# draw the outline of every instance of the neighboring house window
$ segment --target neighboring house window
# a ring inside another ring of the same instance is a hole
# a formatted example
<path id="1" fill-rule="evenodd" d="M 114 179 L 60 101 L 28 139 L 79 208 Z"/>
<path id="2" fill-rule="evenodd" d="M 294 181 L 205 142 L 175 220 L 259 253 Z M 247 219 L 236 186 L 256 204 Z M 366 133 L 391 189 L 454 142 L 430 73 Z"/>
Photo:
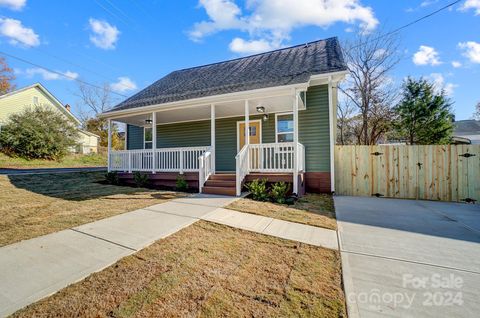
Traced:
<path id="1" fill-rule="evenodd" d="M 277 114 L 276 117 L 276 142 L 293 142 L 293 133 L 294 129 L 293 120 L 293 114 L 289 113 L 290 114 Z"/>
<path id="2" fill-rule="evenodd" d="M 144 149 L 152 149 L 152 128 L 150 127 L 145 127 L 144 130 Z"/>
<path id="3" fill-rule="evenodd" d="M 38 97 L 36 96 L 34 96 L 33 99 L 33 103 L 34 105 L 38 105 L 39 103 Z"/>

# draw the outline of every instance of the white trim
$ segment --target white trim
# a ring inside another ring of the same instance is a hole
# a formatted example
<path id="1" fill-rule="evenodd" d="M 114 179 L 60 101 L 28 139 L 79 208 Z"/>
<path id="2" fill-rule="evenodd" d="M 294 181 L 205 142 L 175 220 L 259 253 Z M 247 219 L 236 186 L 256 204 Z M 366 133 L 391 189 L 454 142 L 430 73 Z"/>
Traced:
<path id="1" fill-rule="evenodd" d="M 111 119 L 109 119 L 107 120 L 108 129 L 107 136 L 108 136 L 107 147 L 107 157 L 108 155 L 107 171 L 110 172 L 111 170 L 111 147 L 112 143 L 111 130 L 111 124 L 112 126 Z"/>
<path id="2" fill-rule="evenodd" d="M 157 138 L 156 137 L 157 128 L 156 121 L 156 113 L 154 112 L 152 112 L 152 173 L 155 173 L 156 163 L 156 157 L 155 152 L 157 147 L 156 142 Z"/>
<path id="3" fill-rule="evenodd" d="M 335 147 L 334 146 L 335 142 L 334 137 L 334 133 L 333 128 L 334 130 L 333 119 L 333 94 L 332 83 L 332 79 L 330 76 L 328 85 L 329 105 L 329 122 L 330 144 L 330 172 L 331 192 L 334 193 L 335 191 L 335 174 L 334 155 L 334 151 Z"/>
<path id="4" fill-rule="evenodd" d="M 211 154 L 211 169 L 213 174 L 215 173 L 216 169 L 215 160 L 216 162 L 216 127 L 215 108 L 215 104 L 211 104 L 210 108 L 211 116 L 210 122 L 211 126 L 211 132 L 210 130 L 211 138 L 210 144 Z"/>
<path id="5" fill-rule="evenodd" d="M 146 150 L 153 149 L 153 127 L 143 127 L 144 131 L 143 132 L 143 147 L 144 151 L 146 148 Z M 145 134 L 145 129 L 152 129 L 152 141 L 147 141 L 145 140 L 146 132 Z M 152 148 L 147 148 L 145 147 L 146 143 L 152 143 Z"/>
<path id="6" fill-rule="evenodd" d="M 298 91 L 295 91 L 293 103 L 293 122 L 294 128 L 293 145 L 294 149 L 293 172 L 293 193 L 298 194 L 298 157 L 299 159 L 298 152 L 298 126 L 299 128 L 298 121 L 298 108 L 299 104 L 300 94 Z"/>
<path id="7" fill-rule="evenodd" d="M 291 95 L 292 88 L 293 89 L 307 90 L 308 86 L 308 82 L 306 83 L 272 87 L 231 93 L 190 99 L 186 100 L 140 107 L 115 111 L 99 114 L 98 117 L 103 118 L 115 118 L 122 117 L 123 114 L 133 114 L 138 115 L 150 113 L 152 110 L 161 111 L 202 106 L 207 106 L 212 103 L 218 104 L 224 102 L 244 101 L 246 99 L 266 98 Z M 268 95 L 264 94 L 270 92 L 273 94 Z"/>
<path id="8" fill-rule="evenodd" d="M 245 121 L 237 121 L 237 154 L 240 150 L 240 140 L 239 136 L 240 124 L 245 123 Z M 262 121 L 261 119 L 257 119 L 255 120 L 251 120 L 249 121 L 250 125 L 252 122 L 259 122 L 260 124 L 260 130 L 259 134 L 260 138 L 260 144 L 262 144 L 262 131 L 263 133 Z"/>
<path id="9" fill-rule="evenodd" d="M 125 123 L 125 131 L 124 138 L 125 140 L 124 145 L 124 150 L 128 150 L 128 125 L 129 124 Z"/>
<path id="10" fill-rule="evenodd" d="M 287 115 L 293 115 L 293 112 L 285 112 L 281 113 L 275 113 L 275 142 L 278 143 L 278 134 L 279 134 L 277 130 L 278 126 L 277 125 L 278 120 L 278 116 Z M 289 132 L 287 133 L 279 133 L 282 134 L 294 134 L 294 132 Z M 293 118 L 292 119 L 293 121 Z"/>

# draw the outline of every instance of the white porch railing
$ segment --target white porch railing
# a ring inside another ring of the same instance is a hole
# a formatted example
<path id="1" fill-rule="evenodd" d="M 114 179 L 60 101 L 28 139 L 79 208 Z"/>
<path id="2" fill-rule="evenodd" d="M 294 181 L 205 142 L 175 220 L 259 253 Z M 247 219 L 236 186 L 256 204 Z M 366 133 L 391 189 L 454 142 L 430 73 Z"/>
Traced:
<path id="1" fill-rule="evenodd" d="M 246 175 L 252 172 L 263 173 L 261 172 L 270 173 L 274 172 L 287 173 L 294 173 L 295 164 L 294 165 L 296 159 L 298 172 L 303 172 L 305 169 L 305 148 L 302 144 L 298 143 L 296 149 L 298 155 L 295 157 L 295 143 L 291 142 L 287 143 L 277 143 L 255 144 L 250 144 L 243 147 L 236 157 L 236 189 L 237 195 L 241 195 L 241 185 Z"/>
<path id="2" fill-rule="evenodd" d="M 249 173 L 248 162 L 249 157 L 248 154 L 248 145 L 245 145 L 235 157 L 236 161 L 236 194 L 237 196 L 241 195 L 241 187 L 243 180 L 248 173 Z"/>
<path id="3" fill-rule="evenodd" d="M 199 171 L 199 162 L 198 158 L 211 148 L 208 146 L 202 147 L 163 148 L 153 150 L 151 149 L 112 151 L 110 152 L 109 161 L 109 166 L 111 171 L 123 171 L 127 172 L 140 171 L 171 172 L 192 172 Z M 153 165 L 153 157 L 155 154 L 155 168 Z"/>
<path id="4" fill-rule="evenodd" d="M 213 158 L 210 148 L 209 150 L 199 157 L 198 162 L 199 160 L 199 191 L 201 194 L 204 185 L 205 183 L 208 179 L 213 173 Z"/>

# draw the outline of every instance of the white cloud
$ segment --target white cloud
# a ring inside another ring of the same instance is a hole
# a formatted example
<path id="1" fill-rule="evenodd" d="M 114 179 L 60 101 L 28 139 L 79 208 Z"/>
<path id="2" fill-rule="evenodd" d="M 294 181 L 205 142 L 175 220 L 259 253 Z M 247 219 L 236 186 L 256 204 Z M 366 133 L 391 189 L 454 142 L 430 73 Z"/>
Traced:
<path id="1" fill-rule="evenodd" d="M 278 48 L 279 44 L 272 43 L 268 41 L 263 39 L 257 40 L 250 40 L 250 41 L 239 38 L 234 38 L 229 45 L 230 50 L 233 52 L 243 54 L 251 54 L 263 52 L 272 50 Z"/>
<path id="2" fill-rule="evenodd" d="M 26 4 L 26 0 L 0 0 L 0 6 L 6 7 L 12 10 L 21 10 Z"/>
<path id="3" fill-rule="evenodd" d="M 462 65 L 462 63 L 458 61 L 452 61 L 451 63 L 454 68 L 460 68 Z"/>
<path id="4" fill-rule="evenodd" d="M 464 51 L 463 55 L 467 57 L 472 63 L 480 63 L 480 43 L 478 43 L 473 41 L 469 41 L 467 42 L 463 42 L 458 44 L 459 48 L 463 49 Z"/>
<path id="5" fill-rule="evenodd" d="M 38 46 L 40 43 L 39 36 L 35 33 L 33 29 L 23 26 L 21 21 L 9 18 L 0 18 L 0 35 L 1 35 L 10 39 L 10 43 L 14 45 L 20 44 L 26 46 L 31 46 L 29 47 Z"/>
<path id="6" fill-rule="evenodd" d="M 420 5 L 420 7 L 427 7 L 438 2 L 438 0 L 427 0 L 423 1 Z"/>
<path id="7" fill-rule="evenodd" d="M 22 74 L 25 73 L 25 75 L 29 78 L 35 77 L 36 76 L 40 76 L 45 80 L 73 80 L 78 78 L 80 74 L 68 70 L 65 72 L 60 71 L 56 71 L 57 73 L 52 72 L 46 70 L 41 68 L 29 68 L 24 71 L 18 70 L 18 74 Z M 64 74 L 66 76 L 63 76 L 59 74 L 58 73 Z"/>
<path id="8" fill-rule="evenodd" d="M 90 29 L 94 33 L 90 35 L 90 41 L 96 46 L 102 49 L 108 50 L 109 49 L 114 49 L 120 33 L 116 26 L 114 26 L 105 21 L 92 18 L 90 18 L 89 23 Z"/>
<path id="9" fill-rule="evenodd" d="M 414 54 L 413 59 L 414 64 L 419 65 L 428 65 L 435 66 L 441 64 L 438 52 L 432 47 L 422 45 L 416 53 Z"/>
<path id="10" fill-rule="evenodd" d="M 429 75 L 429 77 L 433 82 L 437 93 L 439 93 L 443 90 L 447 96 L 453 96 L 454 92 L 454 89 L 459 86 L 456 84 L 450 83 L 446 83 L 445 79 L 443 75 L 439 73 L 433 73 Z"/>
<path id="11" fill-rule="evenodd" d="M 467 10 L 474 9 L 475 11 L 475 15 L 480 15 L 480 0 L 467 0 L 461 8 L 463 10 Z"/>
<path id="12" fill-rule="evenodd" d="M 126 77 L 118 77 L 118 81 L 109 85 L 113 92 L 114 91 L 119 93 L 123 93 L 129 91 L 137 89 L 137 85 L 130 78 Z"/>
<path id="13" fill-rule="evenodd" d="M 325 28 L 337 22 L 342 22 L 353 25 L 359 25 L 363 32 L 373 31 L 379 23 L 374 14 L 372 8 L 362 5 L 359 0 L 246 0 L 245 13 L 233 0 L 199 0 L 199 6 L 205 9 L 209 19 L 195 24 L 189 34 L 192 40 L 197 41 L 216 32 L 224 30 L 237 30 L 248 33 L 249 39 L 243 42 L 234 39 L 238 45 L 255 43 L 255 47 L 267 43 L 281 44 L 290 38 L 290 33 L 296 28 L 307 26 L 315 26 Z"/>

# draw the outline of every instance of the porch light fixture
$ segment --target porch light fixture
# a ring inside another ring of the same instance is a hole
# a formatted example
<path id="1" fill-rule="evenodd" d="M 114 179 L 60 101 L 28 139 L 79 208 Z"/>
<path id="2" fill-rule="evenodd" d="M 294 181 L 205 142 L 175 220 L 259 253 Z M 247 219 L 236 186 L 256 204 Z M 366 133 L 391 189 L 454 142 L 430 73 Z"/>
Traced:
<path id="1" fill-rule="evenodd" d="M 152 124 L 153 122 L 153 120 L 151 119 L 146 119 L 145 122 L 147 124 Z"/>
<path id="2" fill-rule="evenodd" d="M 262 113 L 266 112 L 265 111 L 265 107 L 261 106 L 257 106 L 256 108 L 257 112 Z"/>
<path id="3" fill-rule="evenodd" d="M 268 114 L 264 114 L 263 117 L 263 121 L 268 121 L 269 117 L 269 115 Z"/>

